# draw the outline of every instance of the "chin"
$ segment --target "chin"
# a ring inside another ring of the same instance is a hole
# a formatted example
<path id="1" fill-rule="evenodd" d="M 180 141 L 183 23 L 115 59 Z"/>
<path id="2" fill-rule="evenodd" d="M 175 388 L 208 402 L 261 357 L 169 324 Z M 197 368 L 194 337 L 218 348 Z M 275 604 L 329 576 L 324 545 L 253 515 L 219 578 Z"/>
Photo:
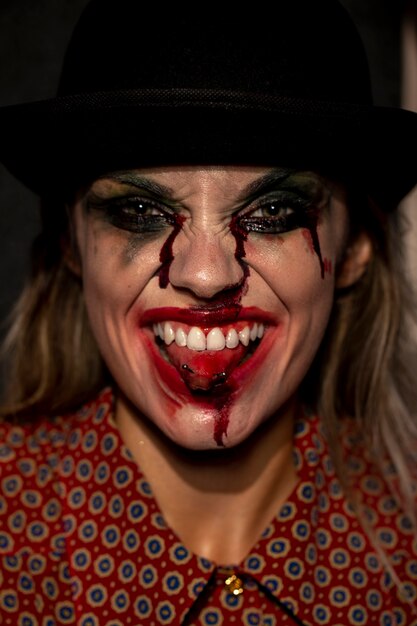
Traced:
<path id="1" fill-rule="evenodd" d="M 148 414 L 150 419 L 156 428 L 164 434 L 169 440 L 186 449 L 193 450 L 224 450 L 236 447 L 251 438 L 256 431 L 270 420 L 275 411 L 269 407 L 259 406 L 259 398 L 254 394 L 248 391 L 240 390 L 241 394 L 233 393 L 227 394 L 222 398 L 220 394 L 215 398 L 202 397 L 194 395 L 191 402 L 189 397 L 181 406 L 177 406 L 175 410 L 170 412 L 168 403 L 165 411 L 161 411 L 161 404 Z"/>

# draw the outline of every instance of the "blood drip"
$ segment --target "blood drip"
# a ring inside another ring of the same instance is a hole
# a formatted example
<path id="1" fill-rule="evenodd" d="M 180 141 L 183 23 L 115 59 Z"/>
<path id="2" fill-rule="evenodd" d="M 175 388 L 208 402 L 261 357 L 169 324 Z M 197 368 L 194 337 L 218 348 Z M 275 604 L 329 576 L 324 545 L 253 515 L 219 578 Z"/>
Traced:
<path id="1" fill-rule="evenodd" d="M 227 396 L 223 395 L 219 396 L 215 399 L 214 403 L 217 413 L 215 420 L 213 437 L 218 447 L 224 447 L 223 437 L 227 435 L 227 430 L 229 422 L 229 418 L 230 408 L 232 396 L 232 392 L 230 391 Z"/>
<path id="2" fill-rule="evenodd" d="M 185 216 L 177 215 L 176 214 L 173 229 L 161 248 L 159 259 L 161 263 L 161 268 L 159 272 L 159 286 L 163 289 L 167 287 L 169 283 L 169 272 L 171 264 L 174 259 L 173 250 L 173 244 L 176 237 L 180 231 L 185 220 Z"/>
<path id="3" fill-rule="evenodd" d="M 232 389 L 223 390 L 228 393 L 219 394 L 215 399 L 214 403 L 217 413 L 215 420 L 213 436 L 216 443 L 219 447 L 224 446 L 223 437 L 227 435 L 227 431 L 229 423 L 230 406 L 232 399 Z M 244 292 L 247 287 L 247 280 L 250 274 L 248 265 L 242 261 L 246 254 L 244 243 L 247 240 L 248 234 L 240 225 L 237 215 L 232 218 L 230 225 L 230 230 L 236 241 L 235 256 L 236 260 L 242 268 L 243 272 L 243 278 L 242 285 L 239 291 L 239 303 Z"/>
<path id="4" fill-rule="evenodd" d="M 321 253 L 320 245 L 317 230 L 317 217 L 310 217 L 306 226 L 310 238 L 309 245 L 311 245 L 312 252 L 316 254 L 319 260 L 321 273 L 321 278 L 324 279 L 325 273 L 325 267 Z"/>
<path id="5" fill-rule="evenodd" d="M 227 383 L 227 369 L 219 364 L 213 370 L 211 376 L 205 375 L 206 381 L 203 386 L 208 385 L 209 389 L 217 390 L 221 389 L 221 393 L 213 393 L 209 406 L 215 408 L 217 413 L 214 422 L 213 438 L 219 447 L 224 446 L 223 437 L 227 435 L 229 420 L 230 406 L 232 398 L 233 390 Z M 240 310 L 240 301 L 244 291 L 249 273 L 249 268 L 242 260 L 246 255 L 244 243 L 247 239 L 248 233 L 241 228 L 236 216 L 231 219 L 230 229 L 236 241 L 235 257 L 243 271 L 243 281 L 234 297 L 226 296 L 227 302 L 223 299 L 221 306 L 236 307 L 236 318 Z M 161 248 L 160 255 L 161 268 L 159 272 L 159 286 L 163 289 L 169 285 L 169 272 L 171 264 L 174 259 L 173 250 L 173 244 L 182 227 L 185 220 L 185 216 L 176 216 L 173 229 Z M 188 367 L 182 367 L 182 376 L 185 381 L 188 375 L 195 377 L 195 371 L 190 364 L 182 364 Z M 207 368 L 207 360 L 204 367 Z"/>
<path id="6" fill-rule="evenodd" d="M 218 447 L 225 446 L 224 439 L 227 434 L 229 421 L 230 407 L 232 403 L 233 396 L 237 386 L 227 379 L 230 372 L 235 367 L 246 352 L 247 348 L 241 345 L 234 349 L 228 349 L 216 352 L 212 351 L 200 353 L 184 348 L 175 347 L 175 343 L 165 347 L 173 363 L 190 391 L 189 402 L 194 403 L 200 408 L 215 411 L 213 433 L 213 438 Z"/>
<path id="7" fill-rule="evenodd" d="M 230 383 L 226 383 L 221 390 L 215 394 L 210 398 L 210 402 L 199 402 L 200 406 L 203 406 L 209 410 L 215 410 L 213 434 L 213 438 L 218 447 L 224 447 L 225 445 L 224 439 L 227 435 L 231 405 L 233 400 L 233 396 L 236 389 Z"/>
<path id="8" fill-rule="evenodd" d="M 332 274 L 332 263 L 331 259 L 324 258 L 324 269 L 325 273 Z"/>
<path id="9" fill-rule="evenodd" d="M 235 215 L 232 219 L 230 223 L 230 230 L 235 239 L 236 243 L 235 253 L 235 257 L 240 266 L 242 267 L 244 276 L 243 285 L 244 286 L 249 275 L 249 269 L 248 265 L 243 262 L 243 258 L 247 255 L 244 246 L 244 242 L 247 241 L 248 235 L 247 231 L 242 228 L 238 220 L 238 215 Z"/>

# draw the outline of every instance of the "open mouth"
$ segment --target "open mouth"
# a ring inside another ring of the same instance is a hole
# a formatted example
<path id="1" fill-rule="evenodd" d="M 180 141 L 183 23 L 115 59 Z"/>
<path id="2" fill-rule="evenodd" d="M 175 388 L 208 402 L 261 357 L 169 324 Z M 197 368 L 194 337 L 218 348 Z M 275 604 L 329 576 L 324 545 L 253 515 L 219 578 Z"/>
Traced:
<path id="1" fill-rule="evenodd" d="M 253 355 L 260 343 L 265 333 L 265 325 L 260 322 L 250 322 L 241 320 L 234 323 L 210 327 L 191 326 L 184 323 L 173 321 L 166 321 L 153 324 L 153 331 L 157 345 L 163 357 L 176 368 L 181 377 L 190 390 L 199 393 L 207 393 L 225 384 L 233 371 L 244 363 Z"/>
<path id="2" fill-rule="evenodd" d="M 211 306 L 183 308 L 179 307 L 160 307 L 146 310 L 141 316 L 140 326 L 146 327 L 152 336 L 152 342 L 167 368 L 160 366 L 160 371 L 166 381 L 175 386 L 175 380 L 171 377 L 175 370 L 182 382 L 193 395 L 208 395 L 212 398 L 228 395 L 241 384 L 241 375 L 251 377 L 250 364 L 255 353 L 266 352 L 259 349 L 269 336 L 269 327 L 276 327 L 279 323 L 275 315 L 256 306 L 242 307 L 241 305 L 220 303 Z M 256 363 L 260 360 L 254 359 Z"/>

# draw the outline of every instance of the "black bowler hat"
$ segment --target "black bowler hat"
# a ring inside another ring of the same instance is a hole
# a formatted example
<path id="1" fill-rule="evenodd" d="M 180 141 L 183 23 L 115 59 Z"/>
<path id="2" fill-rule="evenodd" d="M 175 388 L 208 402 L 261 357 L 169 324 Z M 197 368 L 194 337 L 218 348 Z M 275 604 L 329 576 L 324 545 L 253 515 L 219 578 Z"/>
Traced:
<path id="1" fill-rule="evenodd" d="M 336 0 L 284 0 L 225 7 L 224 3 L 211 2 L 195 5 L 147 3 L 137 0 L 92 0 L 80 18 L 66 54 L 57 98 L 44 101 L 0 108 L 0 159 L 22 182 L 43 196 L 114 169 L 173 164 L 254 164 L 318 168 L 356 178 L 387 207 L 397 203 L 417 182 L 417 164 L 406 155 L 417 147 L 417 114 L 397 109 L 373 106 L 367 63 L 362 44 L 350 17 Z"/>

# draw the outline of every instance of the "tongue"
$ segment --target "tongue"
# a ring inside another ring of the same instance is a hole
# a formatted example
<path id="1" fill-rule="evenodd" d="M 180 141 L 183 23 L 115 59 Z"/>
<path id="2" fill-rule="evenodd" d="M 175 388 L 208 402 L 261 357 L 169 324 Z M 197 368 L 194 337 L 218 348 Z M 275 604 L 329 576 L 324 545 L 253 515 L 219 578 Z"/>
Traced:
<path id="1" fill-rule="evenodd" d="M 172 364 L 176 367 L 180 375 L 189 388 L 193 390 L 197 390 L 208 391 L 215 387 L 224 383 L 232 372 L 242 360 L 247 353 L 249 348 L 239 343 L 237 347 L 232 349 L 226 348 L 220 351 L 194 351 L 184 347 L 179 347 L 174 342 L 170 345 L 165 347 Z"/>

